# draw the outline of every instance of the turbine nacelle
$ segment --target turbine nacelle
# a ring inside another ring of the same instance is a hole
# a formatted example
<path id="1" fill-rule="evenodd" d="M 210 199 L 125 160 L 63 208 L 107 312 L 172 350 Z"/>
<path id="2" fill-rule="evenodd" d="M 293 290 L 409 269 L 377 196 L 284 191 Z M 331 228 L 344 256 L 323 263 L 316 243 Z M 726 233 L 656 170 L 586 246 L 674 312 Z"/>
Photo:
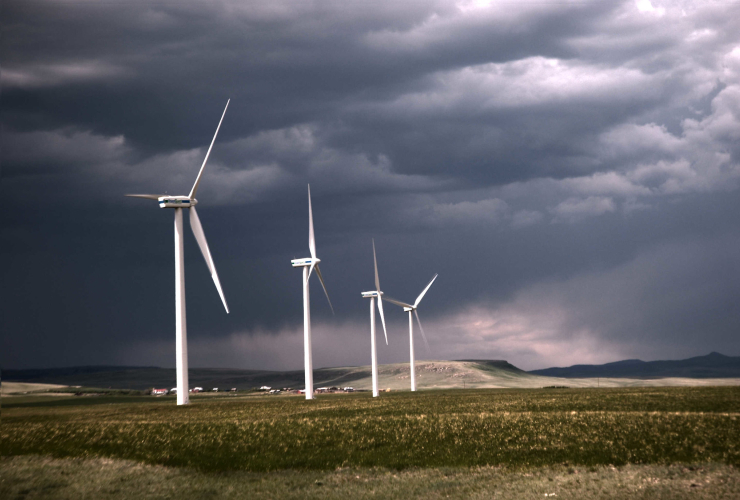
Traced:
<path id="1" fill-rule="evenodd" d="M 307 267 L 312 266 L 322 261 L 317 258 L 304 258 L 300 259 L 295 259 L 291 260 L 292 267 Z"/>
<path id="2" fill-rule="evenodd" d="M 366 298 L 377 297 L 384 294 L 382 291 L 367 291 L 365 292 L 361 292 L 363 298 Z"/>
<path id="3" fill-rule="evenodd" d="M 160 208 L 188 208 L 196 205 L 199 202 L 194 198 L 192 199 L 187 196 L 160 196 L 158 200 Z"/>
<path id="4" fill-rule="evenodd" d="M 186 196 L 172 196 L 164 194 L 128 194 L 124 196 L 130 197 L 155 200 L 159 203 L 160 208 L 190 208 L 195 206 L 198 202 L 194 197 Z"/>

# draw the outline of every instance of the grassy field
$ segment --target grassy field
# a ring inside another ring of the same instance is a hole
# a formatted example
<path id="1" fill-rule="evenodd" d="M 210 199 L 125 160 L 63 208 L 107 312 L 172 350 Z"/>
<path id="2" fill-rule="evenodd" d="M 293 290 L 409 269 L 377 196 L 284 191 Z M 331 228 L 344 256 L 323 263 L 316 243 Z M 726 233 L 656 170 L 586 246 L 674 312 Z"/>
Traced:
<path id="1" fill-rule="evenodd" d="M 176 407 L 173 398 L 108 397 L 104 398 L 8 398 L 3 400 L 1 448 L 4 458 L 3 477 L 21 477 L 46 459 L 20 456 L 55 457 L 54 467 L 82 471 L 101 458 L 112 459 L 112 470 L 129 471 L 135 462 L 145 476 L 157 465 L 175 476 L 186 469 L 218 483 L 224 476 L 257 479 L 260 484 L 279 483 L 286 474 L 305 486 L 305 480 L 343 483 L 346 472 L 369 478 L 391 474 L 405 478 L 398 487 L 410 495 L 430 481 L 430 477 L 453 477 L 442 490 L 467 483 L 471 477 L 482 474 L 496 484 L 509 481 L 513 492 L 526 484 L 539 491 L 531 477 L 552 475 L 562 485 L 572 481 L 571 467 L 603 483 L 613 467 L 633 471 L 630 488 L 650 477 L 669 485 L 668 476 L 675 477 L 677 484 L 695 480 L 687 467 L 671 469 L 670 464 L 701 464 L 702 469 L 717 475 L 715 485 L 737 484 L 740 461 L 740 387 L 689 388 L 658 388 L 426 391 L 415 393 L 390 393 L 374 400 L 368 394 L 326 395 L 309 402 L 299 397 L 195 397 L 189 407 Z"/>

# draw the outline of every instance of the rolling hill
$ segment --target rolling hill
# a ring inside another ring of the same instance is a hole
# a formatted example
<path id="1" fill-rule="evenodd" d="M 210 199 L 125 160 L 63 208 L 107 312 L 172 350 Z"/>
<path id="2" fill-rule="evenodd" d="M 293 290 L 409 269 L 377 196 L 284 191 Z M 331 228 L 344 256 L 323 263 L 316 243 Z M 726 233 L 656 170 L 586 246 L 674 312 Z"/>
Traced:
<path id="1" fill-rule="evenodd" d="M 529 371 L 530 374 L 543 376 L 567 378 L 588 378 L 599 377 L 622 378 L 653 379 L 671 377 L 681 377 L 702 379 L 711 378 L 733 378 L 740 377 L 740 357 L 725 356 L 715 351 L 707 355 L 680 360 L 644 361 L 637 359 L 631 359 L 599 365 L 575 365 L 568 367 L 558 367 Z"/>

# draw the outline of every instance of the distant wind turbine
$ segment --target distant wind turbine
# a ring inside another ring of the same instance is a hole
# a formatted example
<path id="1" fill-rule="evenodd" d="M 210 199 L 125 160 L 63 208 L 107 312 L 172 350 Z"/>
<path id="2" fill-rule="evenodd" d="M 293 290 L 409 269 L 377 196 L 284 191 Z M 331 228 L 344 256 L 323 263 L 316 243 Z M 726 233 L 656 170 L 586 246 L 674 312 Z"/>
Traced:
<path id="1" fill-rule="evenodd" d="M 387 333 L 383 312 L 382 299 L 383 292 L 380 289 L 379 280 L 374 240 L 372 239 L 375 275 L 375 282 L 376 290 L 372 291 L 362 292 L 362 297 L 371 299 L 370 304 L 371 343 L 372 377 L 373 397 L 378 397 L 378 383 L 377 360 L 375 317 L 375 299 L 377 296 L 378 304 L 378 308 L 384 332 L 386 344 L 388 344 Z"/>
<path id="2" fill-rule="evenodd" d="M 128 194 L 124 196 L 157 200 L 161 208 L 175 208 L 175 268 L 176 314 L 176 355 L 177 377 L 177 405 L 189 404 L 188 363 L 186 317 L 183 234 L 182 209 L 189 208 L 191 228 L 200 248 L 219 294 L 227 313 L 229 311 L 216 270 L 195 206 L 198 202 L 195 197 L 203 172 L 230 101 L 229 98 L 213 138 L 194 184 L 189 195 L 185 196 L 171 196 L 164 194 Z"/>
<path id="3" fill-rule="evenodd" d="M 426 287 L 417 298 L 413 305 L 399 301 L 390 297 L 386 297 L 386 300 L 402 307 L 409 313 L 409 336 L 410 358 L 410 369 L 411 391 L 416 391 L 415 372 L 415 359 L 413 337 L 413 326 L 412 311 L 416 318 L 424 341 L 428 350 L 429 347 L 417 310 L 419 304 L 439 274 L 435 274 L 435 275 Z"/>
<path id="4" fill-rule="evenodd" d="M 332 313 L 334 313 L 319 266 L 320 259 L 316 258 L 316 253 L 313 221 L 310 192 L 310 184 L 308 190 L 309 235 L 309 249 L 311 258 L 295 259 L 291 261 L 293 267 L 303 267 L 303 297 L 304 319 L 304 359 L 305 381 L 305 393 L 306 399 L 313 399 L 313 382 L 312 359 L 311 329 L 310 312 L 309 279 L 314 267 L 330 306 Z"/>

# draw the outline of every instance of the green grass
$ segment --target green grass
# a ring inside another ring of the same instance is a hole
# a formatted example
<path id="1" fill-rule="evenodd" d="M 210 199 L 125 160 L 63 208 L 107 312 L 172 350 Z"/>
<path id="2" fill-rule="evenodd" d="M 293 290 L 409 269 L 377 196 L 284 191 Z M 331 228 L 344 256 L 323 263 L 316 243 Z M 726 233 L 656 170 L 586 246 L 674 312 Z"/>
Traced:
<path id="1" fill-rule="evenodd" d="M 58 457 L 108 457 L 169 466 L 184 466 L 203 471 L 331 470 L 343 467 L 381 467 L 390 469 L 493 466 L 500 465 L 524 469 L 565 463 L 582 466 L 716 462 L 740 466 L 740 388 L 732 387 L 695 388 L 511 390 L 428 391 L 417 393 L 391 393 L 375 399 L 366 394 L 326 396 L 310 401 L 297 397 L 199 398 L 187 407 L 176 407 L 172 399 L 151 398 L 142 404 L 131 397 L 110 398 L 126 404 L 68 405 L 3 407 L 1 447 L 5 456 L 34 454 Z"/>

